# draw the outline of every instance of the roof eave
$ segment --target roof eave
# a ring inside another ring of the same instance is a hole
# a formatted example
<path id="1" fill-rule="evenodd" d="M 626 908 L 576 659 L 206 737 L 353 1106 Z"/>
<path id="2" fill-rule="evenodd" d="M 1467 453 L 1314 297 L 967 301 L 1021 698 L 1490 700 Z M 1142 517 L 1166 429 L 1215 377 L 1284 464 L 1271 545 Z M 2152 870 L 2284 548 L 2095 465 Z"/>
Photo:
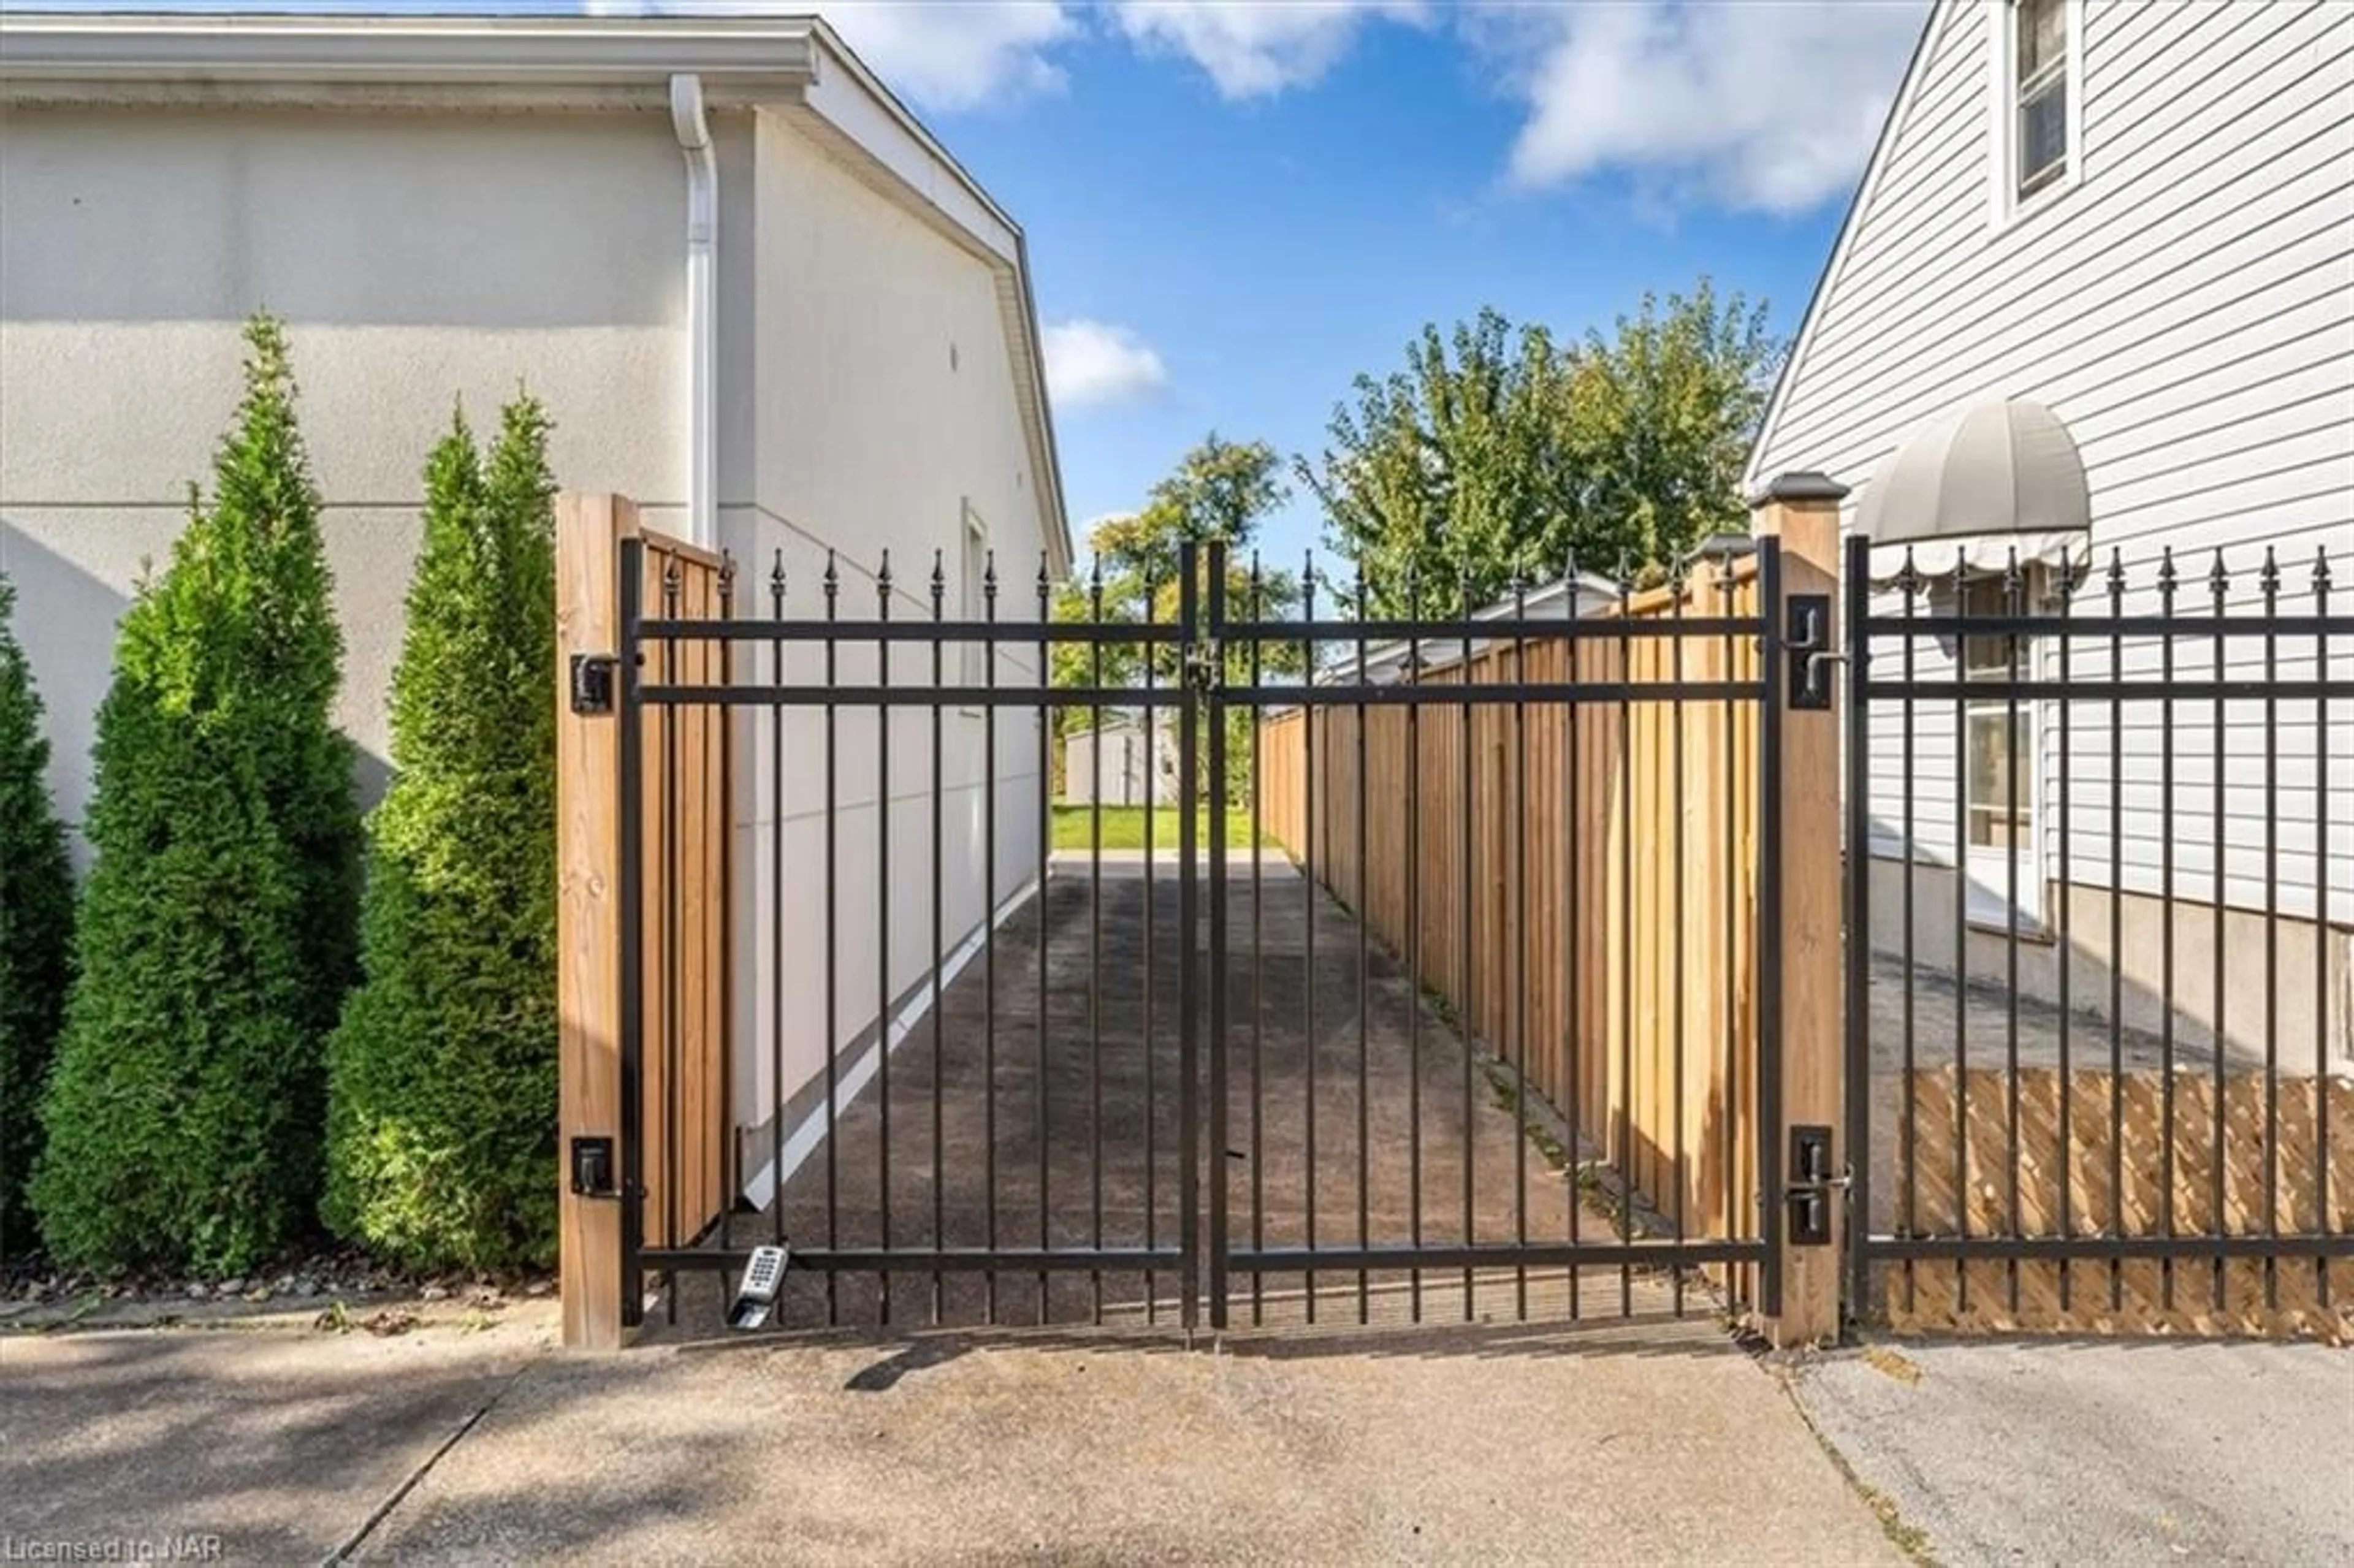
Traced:
<path id="1" fill-rule="evenodd" d="M 1057 574 L 1068 572 L 1071 545 L 1025 240 L 1022 228 L 824 22 L 813 17 L 147 15 L 0 13 L 0 105 L 251 100 L 274 103 L 459 102 L 546 107 L 662 107 L 672 75 L 697 75 L 714 109 L 767 101 L 797 102 L 825 117 L 890 172 L 901 197 L 938 215 L 1014 276 L 1023 308 L 1014 352 L 1023 364 L 1047 551 Z M 836 76 L 853 85 L 849 102 L 825 89 Z"/>
<path id="2" fill-rule="evenodd" d="M 133 82 L 265 87 L 368 85 L 542 89 L 563 86 L 599 88 L 659 83 L 676 72 L 696 73 L 714 90 L 749 96 L 798 90 L 815 79 L 817 48 L 811 22 L 758 18 L 673 18 L 0 14 L 0 89 L 43 89 L 48 98 L 81 83 L 100 90 Z"/>

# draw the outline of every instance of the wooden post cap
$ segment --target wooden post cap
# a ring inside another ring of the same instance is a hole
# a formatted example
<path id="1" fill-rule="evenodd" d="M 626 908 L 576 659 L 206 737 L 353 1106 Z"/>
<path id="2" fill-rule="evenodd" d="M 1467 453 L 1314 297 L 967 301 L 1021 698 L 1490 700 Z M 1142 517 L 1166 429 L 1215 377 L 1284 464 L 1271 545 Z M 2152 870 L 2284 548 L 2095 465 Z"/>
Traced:
<path id="1" fill-rule="evenodd" d="M 1776 503 L 1790 504 L 1811 503 L 1837 503 L 1850 493 L 1849 488 L 1823 473 L 1814 471 L 1795 471 L 1776 475 L 1750 497 L 1749 503 L 1753 508 Z"/>

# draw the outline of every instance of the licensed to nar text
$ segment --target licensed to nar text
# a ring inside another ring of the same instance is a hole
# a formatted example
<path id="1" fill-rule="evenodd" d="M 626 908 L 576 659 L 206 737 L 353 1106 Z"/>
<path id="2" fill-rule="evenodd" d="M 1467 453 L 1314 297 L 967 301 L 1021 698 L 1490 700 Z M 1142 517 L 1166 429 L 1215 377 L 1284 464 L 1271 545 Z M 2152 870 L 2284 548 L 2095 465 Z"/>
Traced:
<path id="1" fill-rule="evenodd" d="M 207 1563 L 221 1561 L 225 1555 L 222 1537 L 215 1533 L 162 1532 L 154 1534 L 103 1537 L 36 1537 L 0 1534 L 0 1563 Z"/>

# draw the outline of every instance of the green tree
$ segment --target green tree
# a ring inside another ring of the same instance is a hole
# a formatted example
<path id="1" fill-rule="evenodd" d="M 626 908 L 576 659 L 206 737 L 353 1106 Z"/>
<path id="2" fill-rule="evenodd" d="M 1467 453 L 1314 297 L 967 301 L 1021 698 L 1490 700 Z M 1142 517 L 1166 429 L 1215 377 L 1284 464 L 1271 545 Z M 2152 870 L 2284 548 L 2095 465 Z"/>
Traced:
<path id="1" fill-rule="evenodd" d="M 1764 305 L 1718 298 L 1705 278 L 1689 296 L 1645 297 L 1638 313 L 1569 346 L 1538 325 L 1514 326 L 1491 308 L 1444 335 L 1432 324 L 1407 348 L 1405 366 L 1385 376 L 1358 376 L 1351 401 L 1336 407 L 1322 450 L 1293 466 L 1325 511 L 1330 545 L 1363 571 L 1373 614 L 1403 615 L 1417 580 L 1425 608 L 1499 599 L 1516 577 L 1556 577 L 1572 555 L 1606 568 L 1659 567 L 1680 556 L 1702 536 L 1743 519 L 1738 478 L 1780 351 L 1764 331 Z"/>
<path id="2" fill-rule="evenodd" d="M 1378 615 L 1405 614 L 1411 579 L 1420 579 L 1424 606 L 1452 605 L 1467 579 L 1482 601 L 1500 589 L 1517 568 L 1540 573 L 1592 529 L 1578 508 L 1582 499 L 1565 471 L 1564 419 L 1572 363 L 1543 327 L 1513 328 L 1500 313 L 1487 308 L 1444 336 L 1433 323 L 1407 348 L 1405 367 L 1381 378 L 1361 374 L 1352 385 L 1356 407 L 1338 406 L 1328 428 L 1329 444 L 1317 460 L 1295 459 L 1295 471 L 1325 509 L 1331 547 L 1363 570 L 1371 609 Z"/>
<path id="3" fill-rule="evenodd" d="M 1290 498 L 1279 453 L 1267 441 L 1228 442 L 1212 431 L 1148 492 L 1145 504 L 1137 513 L 1106 519 L 1090 535 L 1088 578 L 1056 585 L 1049 611 L 1055 621 L 1174 625 L 1180 619 L 1182 593 L 1182 546 L 1222 542 L 1227 546 L 1226 609 L 1229 619 L 1278 619 L 1299 603 L 1299 577 L 1288 571 L 1254 561 L 1253 546 L 1267 516 Z M 1178 651 L 1172 645 L 1060 643 L 1051 649 L 1050 679 L 1055 686 L 1141 686 L 1147 677 L 1164 687 L 1182 679 Z M 1236 707 L 1229 715 L 1229 793 L 1246 788 L 1249 712 Z M 1304 664 L 1297 645 L 1260 645 L 1261 675 L 1296 673 Z M 1250 678 L 1249 651 L 1236 644 L 1225 650 L 1225 679 L 1235 683 Z M 1087 706 L 1055 709 L 1058 735 L 1086 728 L 1095 716 Z M 1195 591 L 1207 599 L 1206 559 Z"/>
<path id="4" fill-rule="evenodd" d="M 0 576 L 0 1261 L 22 1253 L 29 1235 L 30 1213 L 24 1201 L 24 1187 L 40 1144 L 35 1110 L 61 1026 L 69 977 L 73 887 L 65 829 L 53 810 L 45 781 L 50 749 L 41 729 L 43 709 L 26 658 L 13 633 L 14 587 Z"/>
<path id="5" fill-rule="evenodd" d="M 244 620 L 225 624 L 248 628 L 237 652 L 246 665 L 239 686 L 254 715 L 255 761 L 270 817 L 287 842 L 300 916 L 302 1022 L 320 1041 L 335 1026 L 345 994 L 356 980 L 364 832 L 354 787 L 354 747 L 331 722 L 343 649 L 321 524 L 321 503 L 296 420 L 296 387 L 282 323 L 260 314 L 248 324 L 247 392 L 238 425 L 216 459 L 211 527 L 226 548 L 251 551 L 247 590 L 254 597 Z"/>
<path id="6" fill-rule="evenodd" d="M 1705 276 L 1690 295 L 1670 294 L 1663 303 L 1647 292 L 1633 317 L 1620 316 L 1609 339 L 1592 333 L 1571 385 L 1564 447 L 1588 516 L 1621 520 L 1620 547 L 1636 561 L 1655 566 L 1677 559 L 1714 532 L 1746 529 L 1748 510 L 1739 484 L 1783 349 L 1766 329 L 1766 306 L 1736 294 L 1721 303 Z"/>
<path id="7" fill-rule="evenodd" d="M 185 1264 L 235 1272 L 284 1247 L 310 1221 L 317 1187 L 323 1095 L 323 1041 L 351 964 L 356 832 L 348 745 L 328 725 L 340 653 L 318 512 L 294 413 L 294 387 L 280 323 L 259 316 L 247 328 L 246 394 L 216 459 L 211 509 L 196 506 L 163 576 L 143 582 L 120 630 L 112 683 L 98 715 L 94 788 L 85 830 L 97 857 L 82 893 L 68 1020 L 40 1111 L 47 1144 L 30 1192 L 46 1239 L 62 1262 L 101 1268 Z"/>
<path id="8" fill-rule="evenodd" d="M 351 996 L 330 1047 L 329 1172 L 323 1214 L 336 1233 L 410 1266 L 489 1267 L 551 1263 L 556 1250 L 557 1019 L 555 991 L 555 800 L 553 484 L 546 456 L 547 418 L 533 398 L 509 404 L 485 465 L 461 413 L 427 464 L 424 544 L 408 594 L 407 630 L 391 703 L 395 782 L 373 818 L 364 935 L 365 981 Z"/>

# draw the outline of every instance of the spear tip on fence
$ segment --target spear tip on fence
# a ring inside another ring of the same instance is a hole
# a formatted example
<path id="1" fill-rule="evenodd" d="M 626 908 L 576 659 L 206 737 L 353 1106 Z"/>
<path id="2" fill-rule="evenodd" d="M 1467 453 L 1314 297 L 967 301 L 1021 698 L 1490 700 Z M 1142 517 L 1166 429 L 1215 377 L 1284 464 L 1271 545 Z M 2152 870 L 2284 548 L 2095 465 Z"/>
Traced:
<path id="1" fill-rule="evenodd" d="M 1910 599 L 1919 593 L 1925 584 L 1925 580 L 1917 567 L 1914 546 L 1908 543 L 1904 547 L 1900 569 L 1894 580 L 1896 588 Z"/>

